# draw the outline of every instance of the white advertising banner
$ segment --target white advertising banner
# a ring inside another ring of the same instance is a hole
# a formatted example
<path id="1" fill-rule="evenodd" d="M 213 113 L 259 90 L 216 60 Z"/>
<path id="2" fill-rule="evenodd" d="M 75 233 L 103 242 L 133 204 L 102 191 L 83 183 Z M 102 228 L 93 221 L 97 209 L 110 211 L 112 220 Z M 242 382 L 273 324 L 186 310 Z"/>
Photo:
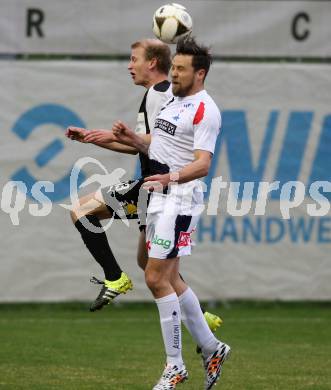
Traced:
<path id="1" fill-rule="evenodd" d="M 328 65 L 270 65 L 215 63 L 207 79 L 207 89 L 223 111 L 223 124 L 207 183 L 206 208 L 194 237 L 196 244 L 193 256 L 181 259 L 182 273 L 203 300 L 237 299 L 331 300 L 331 218 L 330 214 L 331 184 L 331 94 L 331 73 Z M 1 105 L 0 184 L 0 301 L 40 301 L 93 300 L 99 291 L 88 279 L 93 275 L 103 278 L 101 270 L 91 257 L 71 221 L 68 207 L 72 202 L 69 192 L 71 167 L 79 158 L 90 157 L 81 168 L 79 183 L 86 183 L 80 193 L 96 191 L 100 178 L 118 168 L 126 169 L 126 179 L 135 176 L 137 157 L 119 154 L 91 145 L 70 141 L 64 137 L 64 129 L 71 124 L 93 128 L 110 128 L 114 120 L 121 119 L 134 126 L 136 115 L 144 90 L 133 85 L 128 75 L 125 62 L 22 62 L 1 61 L 0 66 L 0 101 Z M 117 220 L 107 231 L 111 246 L 122 267 L 132 277 L 135 289 L 120 300 L 150 300 L 151 296 L 144 283 L 144 278 L 136 263 L 138 232 L 136 221 L 130 222 L 129 228 Z M 18 189 L 11 186 L 12 181 L 20 183 Z M 269 185 L 269 198 L 263 200 Z M 235 203 L 237 191 L 240 201 Z"/>
<path id="2" fill-rule="evenodd" d="M 102 54 L 125 55 L 129 53 L 130 44 L 138 39 L 152 35 L 152 18 L 154 11 L 164 3 L 153 0 L 110 0 L 62 1 L 36 0 L 32 3 L 27 0 L 2 0 L 0 18 L 0 53 L 5 54 L 40 53 L 65 54 Z M 194 21 L 193 34 L 207 44 L 212 46 L 214 54 L 219 56 L 304 57 L 331 57 L 331 3 L 326 1 L 266 1 L 252 0 L 248 1 L 184 0 L 180 2 L 186 6 Z"/>

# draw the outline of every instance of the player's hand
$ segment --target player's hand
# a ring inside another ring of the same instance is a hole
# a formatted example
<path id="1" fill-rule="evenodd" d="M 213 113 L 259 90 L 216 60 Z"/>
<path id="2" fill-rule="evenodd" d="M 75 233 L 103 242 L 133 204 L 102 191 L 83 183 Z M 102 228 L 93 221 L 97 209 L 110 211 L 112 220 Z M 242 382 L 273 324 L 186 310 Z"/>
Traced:
<path id="1" fill-rule="evenodd" d="M 166 188 L 170 182 L 170 174 L 156 174 L 158 175 L 153 175 L 145 178 L 144 181 L 143 188 L 148 191 L 151 192 L 155 191 L 156 192 L 162 192 L 164 188 Z"/>
<path id="2" fill-rule="evenodd" d="M 117 139 L 114 135 L 112 131 L 99 129 L 101 130 L 90 130 L 84 137 L 84 142 L 86 143 L 101 144 L 110 143 L 116 141 L 117 141 Z"/>
<path id="3" fill-rule="evenodd" d="M 121 121 L 116 121 L 113 125 L 112 127 L 112 131 L 118 142 L 131 146 L 133 146 L 137 136 L 134 131 L 122 122 Z"/>
<path id="4" fill-rule="evenodd" d="M 87 129 L 73 126 L 69 126 L 66 131 L 64 135 L 72 140 L 73 140 L 81 142 L 84 142 L 84 136 L 90 132 Z"/>

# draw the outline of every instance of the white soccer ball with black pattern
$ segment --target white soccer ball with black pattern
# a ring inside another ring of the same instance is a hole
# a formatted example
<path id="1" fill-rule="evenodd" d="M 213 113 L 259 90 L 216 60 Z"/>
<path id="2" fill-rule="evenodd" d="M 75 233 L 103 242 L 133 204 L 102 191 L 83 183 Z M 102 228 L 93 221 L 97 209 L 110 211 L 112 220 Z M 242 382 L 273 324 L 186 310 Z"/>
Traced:
<path id="1" fill-rule="evenodd" d="M 180 39 L 188 35 L 192 32 L 193 23 L 191 17 L 184 6 L 179 4 L 173 3 L 162 6 L 155 11 L 153 18 L 153 31 L 156 37 L 166 43 L 177 43 L 179 39 Z"/>

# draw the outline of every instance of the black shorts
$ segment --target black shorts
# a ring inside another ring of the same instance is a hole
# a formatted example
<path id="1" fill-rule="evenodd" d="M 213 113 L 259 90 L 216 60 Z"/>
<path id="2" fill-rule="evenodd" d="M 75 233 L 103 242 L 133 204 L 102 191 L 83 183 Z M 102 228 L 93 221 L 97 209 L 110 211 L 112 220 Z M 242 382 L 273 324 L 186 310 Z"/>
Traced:
<path id="1" fill-rule="evenodd" d="M 141 178 L 142 179 L 132 180 L 114 185 L 110 187 L 106 187 L 101 190 L 104 201 L 108 209 L 113 215 L 115 219 L 121 219 L 126 217 L 129 220 L 135 219 L 138 220 L 139 228 L 140 231 L 145 231 L 145 227 L 146 211 L 143 219 L 141 216 L 138 212 L 138 201 L 141 187 L 145 180 Z M 146 206 L 147 209 L 147 203 Z"/>

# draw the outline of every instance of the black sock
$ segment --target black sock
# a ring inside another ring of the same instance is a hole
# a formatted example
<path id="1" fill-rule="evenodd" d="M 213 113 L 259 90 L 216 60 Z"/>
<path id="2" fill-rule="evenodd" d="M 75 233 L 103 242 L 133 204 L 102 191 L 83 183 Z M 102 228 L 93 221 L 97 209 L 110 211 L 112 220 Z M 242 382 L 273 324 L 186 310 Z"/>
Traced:
<path id="1" fill-rule="evenodd" d="M 80 233 L 83 240 L 86 246 L 94 258 L 100 265 L 103 269 L 105 274 L 105 279 L 112 281 L 119 279 L 121 276 L 122 271 L 115 258 L 109 245 L 106 234 L 103 230 L 101 233 L 96 233 L 91 231 L 84 226 L 80 219 L 76 221 L 75 226 Z M 91 215 L 87 215 L 85 218 L 93 225 L 98 228 L 103 228 L 97 216 Z"/>

